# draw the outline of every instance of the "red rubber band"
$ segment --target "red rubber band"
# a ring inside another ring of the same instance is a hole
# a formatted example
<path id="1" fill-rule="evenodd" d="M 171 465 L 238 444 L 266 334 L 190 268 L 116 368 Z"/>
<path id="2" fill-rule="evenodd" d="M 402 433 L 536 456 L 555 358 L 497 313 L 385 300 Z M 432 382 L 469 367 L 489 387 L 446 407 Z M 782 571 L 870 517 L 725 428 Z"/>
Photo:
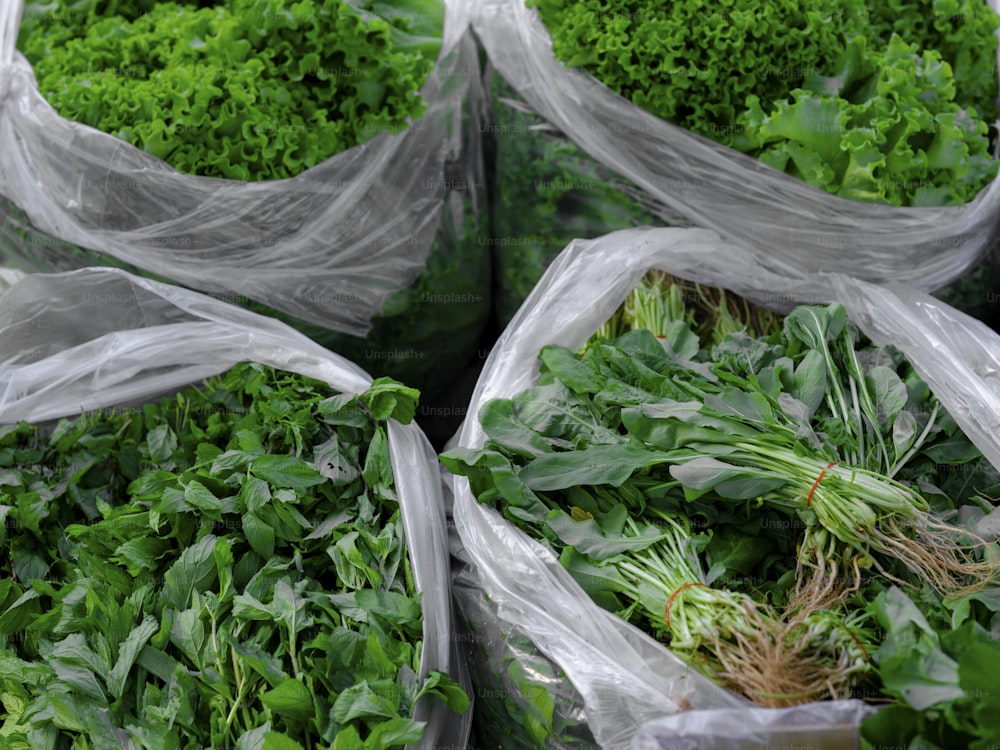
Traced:
<path id="1" fill-rule="evenodd" d="M 870 663 L 870 658 L 868 653 L 864 646 L 855 634 L 848 628 L 847 632 L 857 644 L 865 656 L 866 662 Z"/>
<path id="2" fill-rule="evenodd" d="M 807 508 L 811 505 L 812 498 L 815 491 L 826 474 L 826 470 L 822 470 L 817 478 L 814 482 L 807 496 Z M 840 463 L 835 461 L 828 464 L 826 469 L 830 469 Z"/>
<path id="3" fill-rule="evenodd" d="M 679 588 L 670 596 L 666 605 L 664 614 L 666 626 L 669 630 L 670 624 L 670 611 L 674 598 L 684 590 L 694 586 L 702 586 L 708 588 L 707 584 L 695 581 L 683 585 Z"/>

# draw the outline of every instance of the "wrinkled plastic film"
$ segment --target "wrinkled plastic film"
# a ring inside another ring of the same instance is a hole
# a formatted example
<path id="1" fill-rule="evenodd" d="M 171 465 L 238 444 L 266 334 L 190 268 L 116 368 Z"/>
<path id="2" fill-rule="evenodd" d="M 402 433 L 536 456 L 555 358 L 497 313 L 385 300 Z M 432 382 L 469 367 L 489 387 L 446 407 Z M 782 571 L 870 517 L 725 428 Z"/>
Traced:
<path id="1" fill-rule="evenodd" d="M 497 295 L 496 306 L 499 322 L 505 327 L 545 270 L 573 238 L 593 238 L 621 229 L 662 224 L 662 220 L 646 209 L 641 191 L 613 171 L 593 159 L 557 129 L 530 110 L 499 74 L 488 68 L 485 78 L 491 106 L 490 131 L 494 133 L 495 155 L 491 194 Z M 684 225 L 683 220 L 668 222 L 675 226 Z"/>
<path id="2" fill-rule="evenodd" d="M 19 29 L 23 12 L 23 1 L 6 3 L 0 10 L 0 106 L 2 104 L 6 90 L 2 82 L 4 68 L 12 63 Z"/>
<path id="3" fill-rule="evenodd" d="M 28 62 L 14 47 L 23 0 L 3 4 L 4 29 L 10 31 L 0 55 L 12 56 L 12 63 L 3 67 L 0 114 L 0 194 L 14 201 L 38 231 L 72 244 L 106 254 L 144 271 L 205 292 L 242 295 L 305 321 L 353 335 L 365 335 L 372 317 L 392 294 L 414 282 L 424 265 L 449 190 L 446 167 L 463 159 L 462 110 L 471 91 L 479 86 L 477 50 L 467 28 L 448 16 L 455 3 L 446 8 L 446 45 L 421 93 L 429 108 L 402 133 L 384 133 L 290 179 L 248 183 L 182 174 L 160 160 L 108 134 L 61 118 L 41 95 Z M 39 243 L 35 250 L 51 271 L 80 267 L 54 244 Z"/>
<path id="4" fill-rule="evenodd" d="M 484 597 L 474 567 L 458 561 L 452 581 L 453 596 L 460 619 L 459 632 L 465 646 L 465 658 L 476 688 L 474 731 L 471 742 L 482 746 L 498 737 L 503 737 L 505 750 L 523 750 L 538 747 L 538 727 L 552 726 L 555 731 L 544 739 L 546 750 L 595 750 L 597 746 L 587 727 L 585 709 L 582 698 L 560 669 L 535 648 L 529 636 L 497 615 L 495 603 Z M 541 690 L 548 694 L 548 700 L 538 697 Z"/>
<path id="5" fill-rule="evenodd" d="M 757 160 L 664 121 L 632 104 L 587 74 L 567 68 L 553 56 L 551 38 L 534 8 L 527 8 L 523 0 L 486 0 L 477 4 L 473 24 L 494 66 L 531 107 L 597 160 L 637 185 L 661 206 L 666 220 L 681 214 L 691 224 L 711 229 L 752 251 L 760 265 L 776 273 L 807 272 L 800 294 L 814 300 L 823 294 L 823 284 L 810 275 L 850 267 L 853 275 L 875 282 L 893 281 L 932 291 L 959 278 L 985 255 L 997 234 L 1000 203 L 1000 179 L 995 180 L 970 203 L 960 207 L 897 207 L 845 200 L 764 165 Z"/>
<path id="6" fill-rule="evenodd" d="M 766 748 L 822 750 L 861 750 L 857 732 L 862 721 L 879 710 L 859 700 L 827 701 L 780 709 L 709 710 L 688 712 L 656 720 L 642 727 L 633 740 L 631 750 L 759 750 Z"/>
<path id="7" fill-rule="evenodd" d="M 831 275 L 829 279 L 836 299 L 844 304 L 849 316 L 869 338 L 879 344 L 891 344 L 904 355 L 966 435 L 995 467 L 1000 468 L 1000 335 L 985 324 L 921 292 L 897 286 L 880 287 L 840 275 Z"/>
<path id="8" fill-rule="evenodd" d="M 339 392 L 359 394 L 368 388 L 372 379 L 356 365 L 328 351 L 282 323 L 191 291 L 134 276 L 120 270 L 103 268 L 48 275 L 30 275 L 0 295 L 0 422 L 9 423 L 21 420 L 37 423 L 101 408 L 140 403 L 222 373 L 241 362 L 252 361 L 324 381 Z M 390 455 L 416 586 L 422 592 L 424 640 L 420 673 L 438 669 L 459 679 L 467 691 L 472 691 L 462 665 L 454 657 L 453 619 L 448 589 L 438 582 L 447 579 L 449 556 L 439 473 L 433 452 L 417 426 L 389 422 Z M 443 706 L 419 704 L 422 719 L 429 722 L 419 748 L 429 750 L 451 744 L 462 747 L 468 734 L 469 720 L 450 713 Z"/>
<path id="9" fill-rule="evenodd" d="M 472 698 L 472 686 L 459 647 L 451 594 L 448 530 L 436 453 L 415 422 L 404 426 L 392 420 L 388 426 L 390 456 L 399 497 L 421 496 L 425 502 L 400 504 L 404 532 L 410 548 L 423 551 L 421 565 L 414 558 L 413 571 L 415 586 L 422 593 L 423 619 L 423 648 L 419 678 L 423 681 L 430 669 L 440 670 L 460 682 L 468 695 Z M 417 704 L 413 719 L 427 722 L 421 748 L 463 748 L 471 732 L 472 712 L 459 717 L 438 699 L 426 698 Z"/>

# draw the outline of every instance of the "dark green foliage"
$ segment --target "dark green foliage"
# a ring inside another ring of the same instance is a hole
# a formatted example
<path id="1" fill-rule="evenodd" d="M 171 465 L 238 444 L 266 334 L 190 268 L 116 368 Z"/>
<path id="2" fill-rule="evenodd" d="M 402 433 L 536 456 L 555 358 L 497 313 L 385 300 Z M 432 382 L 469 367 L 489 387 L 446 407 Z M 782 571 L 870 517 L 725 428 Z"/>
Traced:
<path id="1" fill-rule="evenodd" d="M 246 363 L 204 384 L 137 409 L 111 409 L 60 421 L 48 434 L 24 422 L 0 429 L 0 578 L 0 680 L 6 748 L 88 748 L 127 744 L 140 749 L 278 747 L 299 748 L 389 748 L 418 740 L 424 729 L 411 715 L 420 695 L 433 693 L 461 712 L 469 701 L 448 677 L 432 672 L 419 684 L 423 612 L 414 585 L 389 458 L 385 420 L 412 420 L 418 393 L 389 380 L 375 381 L 363 396 L 338 395 L 318 381 Z"/>

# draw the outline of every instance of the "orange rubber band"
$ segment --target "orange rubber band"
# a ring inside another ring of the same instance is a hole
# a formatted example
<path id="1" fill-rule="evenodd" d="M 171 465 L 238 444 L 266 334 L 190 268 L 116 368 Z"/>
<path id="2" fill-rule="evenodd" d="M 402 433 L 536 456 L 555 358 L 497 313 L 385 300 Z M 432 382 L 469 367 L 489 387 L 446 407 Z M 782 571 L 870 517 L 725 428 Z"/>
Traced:
<path id="1" fill-rule="evenodd" d="M 683 585 L 674 592 L 669 598 L 665 608 L 664 617 L 667 628 L 669 629 L 670 625 L 670 611 L 674 598 L 684 590 L 694 586 L 702 586 L 708 588 L 707 584 L 695 581 Z"/>
<path id="2" fill-rule="evenodd" d="M 812 498 L 815 491 L 826 474 L 826 470 L 822 470 L 817 478 L 814 482 L 807 496 L 807 508 L 811 505 Z M 828 464 L 826 469 L 830 469 L 840 463 L 835 461 Z"/>
<path id="3" fill-rule="evenodd" d="M 870 658 L 868 653 L 864 646 L 855 634 L 849 629 L 847 631 L 848 633 L 860 648 L 865 657 L 866 662 L 870 663 Z"/>

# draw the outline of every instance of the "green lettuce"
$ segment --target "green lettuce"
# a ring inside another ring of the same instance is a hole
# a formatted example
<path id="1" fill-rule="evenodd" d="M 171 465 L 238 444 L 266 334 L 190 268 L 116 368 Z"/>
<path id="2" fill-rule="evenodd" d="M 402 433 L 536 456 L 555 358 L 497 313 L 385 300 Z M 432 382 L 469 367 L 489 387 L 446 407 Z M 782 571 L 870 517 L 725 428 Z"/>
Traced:
<path id="1" fill-rule="evenodd" d="M 903 206 L 959 205 L 970 201 L 996 174 L 998 164 L 988 152 L 987 126 L 972 109 L 962 109 L 954 100 L 956 86 L 950 67 L 936 51 L 920 50 L 894 33 L 886 47 L 873 50 L 862 36 L 852 40 L 830 76 L 811 76 L 787 98 L 766 112 L 757 96 L 748 97 L 748 110 L 739 117 L 730 145 L 830 193 L 847 198 Z"/>
<path id="2" fill-rule="evenodd" d="M 403 3 L 400 7 L 366 0 L 232 0 L 182 4 L 174 2 L 59 2 L 27 6 L 19 42 L 21 50 L 33 65 L 40 91 L 62 116 L 119 137 L 187 173 L 248 181 L 291 177 L 383 132 L 401 132 L 426 110 L 420 92 L 440 53 L 444 9 L 440 0 Z"/>

